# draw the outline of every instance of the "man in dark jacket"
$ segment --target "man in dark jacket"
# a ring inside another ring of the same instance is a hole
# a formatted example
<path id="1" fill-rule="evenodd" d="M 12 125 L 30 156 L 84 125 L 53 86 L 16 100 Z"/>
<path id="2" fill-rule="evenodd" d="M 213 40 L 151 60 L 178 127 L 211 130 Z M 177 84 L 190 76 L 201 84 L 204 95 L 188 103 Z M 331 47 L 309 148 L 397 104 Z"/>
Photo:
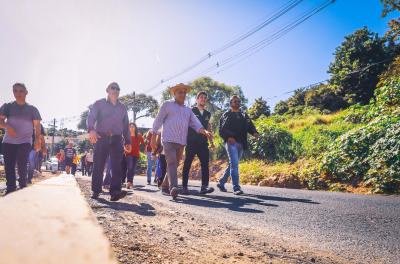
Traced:
<path id="1" fill-rule="evenodd" d="M 229 164 L 222 177 L 218 181 L 217 187 L 223 192 L 227 191 L 224 186 L 228 179 L 229 175 L 231 176 L 233 185 L 234 195 L 244 194 L 239 184 L 239 171 L 238 166 L 244 150 L 246 150 L 248 146 L 247 135 L 248 133 L 257 138 L 259 135 L 253 123 L 245 111 L 240 110 L 241 102 L 239 96 L 235 95 L 230 98 L 230 109 L 223 114 L 220 120 L 219 131 L 220 136 L 224 139 L 225 145 L 229 160 Z"/>
<path id="2" fill-rule="evenodd" d="M 197 155 L 200 161 L 201 166 L 202 178 L 202 184 L 200 194 L 205 194 L 210 193 L 214 191 L 214 189 L 209 187 L 209 154 L 208 139 L 203 135 L 199 134 L 191 128 L 189 127 L 188 131 L 187 144 L 185 150 L 185 159 L 183 169 L 182 185 L 183 187 L 182 194 L 189 194 L 188 187 L 189 171 L 194 158 Z M 196 99 L 196 105 L 192 109 L 193 112 L 199 120 L 204 128 L 211 132 L 210 123 L 211 113 L 205 109 L 208 97 L 206 92 L 202 91 L 197 94 Z M 213 143 L 210 137 L 210 141 L 213 148 Z"/>

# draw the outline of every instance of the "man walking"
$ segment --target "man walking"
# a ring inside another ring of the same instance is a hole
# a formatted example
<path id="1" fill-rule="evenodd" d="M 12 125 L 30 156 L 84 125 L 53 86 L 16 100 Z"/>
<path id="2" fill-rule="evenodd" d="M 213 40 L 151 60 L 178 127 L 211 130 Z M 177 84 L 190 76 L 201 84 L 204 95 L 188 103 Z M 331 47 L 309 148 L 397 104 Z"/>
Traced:
<path id="1" fill-rule="evenodd" d="M 40 123 L 41 117 L 37 108 L 27 103 L 26 98 L 28 92 L 24 84 L 20 83 L 13 84 L 13 92 L 16 100 L 14 102 L 4 104 L 0 109 L 0 128 L 5 128 L 6 132 L 3 141 L 3 149 L 5 165 L 6 181 L 7 189 L 6 194 L 10 193 L 16 190 L 16 179 L 15 166 L 18 165 L 19 183 L 20 188 L 26 187 L 27 183 L 27 170 L 28 156 L 31 149 L 33 132 L 35 136 L 35 142 L 34 149 L 36 152 L 40 150 L 40 140 L 41 128 Z"/>
<path id="2" fill-rule="evenodd" d="M 93 149 L 90 149 L 88 153 L 86 155 L 86 171 L 88 176 L 91 177 L 93 172 L 93 163 L 94 159 L 93 154 Z"/>
<path id="3" fill-rule="evenodd" d="M 104 169 L 107 157 L 110 155 L 112 171 L 110 189 L 111 201 L 116 201 L 126 196 L 126 191 L 121 190 L 122 169 L 121 166 L 124 150 L 123 144 L 125 143 L 125 151 L 131 151 L 131 141 L 129 127 L 129 121 L 126 107 L 118 100 L 120 89 L 119 85 L 113 81 L 106 89 L 107 95 L 107 99 L 102 99 L 95 102 L 90 110 L 87 120 L 90 140 L 92 144 L 95 144 L 94 157 L 94 164 L 92 180 L 92 189 L 93 193 L 92 197 L 96 199 L 102 190 L 103 176 Z"/>
<path id="4" fill-rule="evenodd" d="M 80 160 L 81 164 L 82 177 L 83 176 L 87 175 L 86 174 L 86 154 L 87 156 L 86 150 L 82 155 Z"/>
<path id="5" fill-rule="evenodd" d="M 70 174 L 71 172 L 71 167 L 72 169 L 74 159 L 76 155 L 76 152 L 71 142 L 70 141 L 64 150 L 65 156 L 65 163 L 66 169 L 65 169 L 67 174 Z"/>
<path id="6" fill-rule="evenodd" d="M 247 113 L 241 110 L 241 101 L 238 95 L 233 95 L 230 100 L 230 109 L 223 114 L 220 120 L 219 131 L 220 136 L 224 139 L 226 152 L 227 152 L 229 160 L 229 164 L 223 175 L 219 180 L 217 186 L 223 193 L 227 191 L 224 186 L 230 175 L 232 179 L 233 189 L 235 195 L 244 194 L 239 184 L 239 171 L 238 166 L 244 150 L 246 150 L 248 145 L 247 138 L 247 134 L 249 133 L 258 139 L 259 135 L 253 123 L 247 114 Z"/>
<path id="7" fill-rule="evenodd" d="M 205 194 L 210 193 L 214 191 L 214 189 L 208 187 L 209 183 L 209 153 L 208 142 L 207 137 L 197 133 L 191 128 L 189 127 L 188 133 L 187 144 L 185 151 L 185 159 L 183 168 L 182 183 L 183 189 L 181 194 L 189 194 L 188 185 L 189 173 L 191 165 L 195 156 L 197 155 L 200 161 L 201 166 L 202 178 L 202 183 L 201 187 L 200 194 Z M 210 131 L 211 131 L 209 122 L 211 117 L 211 113 L 205 109 L 208 97 L 206 92 L 202 91 L 197 94 L 196 99 L 196 106 L 192 108 L 193 112 L 200 121 L 203 127 Z M 211 140 L 212 147 L 214 146 Z"/>
<path id="8" fill-rule="evenodd" d="M 182 156 L 184 147 L 187 142 L 187 135 L 189 127 L 193 128 L 197 133 L 201 133 L 207 137 L 211 137 L 211 134 L 203 128 L 200 122 L 189 107 L 184 105 L 187 93 L 191 90 L 191 87 L 181 83 L 169 89 L 170 93 L 174 96 L 174 100 L 164 102 L 153 124 L 151 144 L 153 152 L 156 152 L 157 146 L 156 137 L 162 126 L 161 139 L 167 163 L 167 175 L 162 184 L 162 188 L 163 192 L 168 192 L 175 200 L 178 195 L 178 191 L 177 187 L 178 183 L 177 174 L 177 167 Z"/>
<path id="9" fill-rule="evenodd" d="M 35 143 L 35 138 L 33 135 L 32 140 L 32 145 L 31 150 L 28 156 L 28 162 L 27 179 L 27 183 L 30 184 L 32 183 L 32 180 L 34 173 L 35 170 L 41 172 L 41 161 L 42 157 L 40 156 L 46 155 L 47 150 L 45 146 L 44 135 L 45 134 L 43 126 L 41 125 L 40 146 L 40 150 L 41 151 L 37 152 L 34 147 Z"/>

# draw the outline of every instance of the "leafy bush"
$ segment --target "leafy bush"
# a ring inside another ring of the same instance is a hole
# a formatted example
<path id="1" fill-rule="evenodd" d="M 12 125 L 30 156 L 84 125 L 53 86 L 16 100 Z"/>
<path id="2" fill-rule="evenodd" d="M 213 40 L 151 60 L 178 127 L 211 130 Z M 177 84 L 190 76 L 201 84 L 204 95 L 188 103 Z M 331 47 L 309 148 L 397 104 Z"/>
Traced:
<path id="1" fill-rule="evenodd" d="M 359 182 L 368 178 L 368 182 L 376 191 L 388 189 L 388 184 L 394 184 L 396 176 L 393 171 L 400 171 L 399 163 L 394 162 L 395 158 L 387 152 L 386 156 L 378 151 L 389 147 L 388 143 L 396 140 L 400 142 L 400 137 L 396 136 L 396 132 L 389 132 L 395 129 L 399 122 L 400 118 L 392 116 L 382 116 L 364 126 L 354 129 L 340 137 L 331 145 L 329 146 L 328 150 L 323 156 L 321 163 L 322 172 L 327 173 L 333 180 L 348 182 Z M 392 144 L 394 148 L 400 146 Z M 399 153 L 399 148 L 396 153 Z M 376 173 L 379 172 L 379 177 Z"/>
<path id="2" fill-rule="evenodd" d="M 273 162 L 280 161 L 278 162 L 292 161 L 296 159 L 294 151 L 294 145 L 295 143 L 291 134 L 291 133 L 284 129 L 267 121 L 265 123 L 261 118 L 261 122 L 257 122 L 257 129 L 260 134 L 260 138 L 258 140 L 250 139 L 250 150 L 253 155 L 257 158 L 262 159 L 266 161 Z"/>
<path id="3" fill-rule="evenodd" d="M 394 192 L 399 189 L 400 181 L 400 122 L 397 122 L 390 125 L 386 131 L 385 135 L 376 141 L 370 148 L 370 154 L 367 160 L 370 168 L 367 172 L 365 179 L 366 179 L 365 183 L 373 186 L 375 192 Z"/>
<path id="4" fill-rule="evenodd" d="M 318 163 L 314 160 L 301 159 L 293 163 L 285 162 L 287 163 L 268 163 L 262 160 L 253 159 L 242 162 L 239 166 L 241 182 L 245 184 L 259 184 L 265 186 L 295 188 L 322 189 L 328 189 L 328 184 L 320 175 L 318 167 Z"/>

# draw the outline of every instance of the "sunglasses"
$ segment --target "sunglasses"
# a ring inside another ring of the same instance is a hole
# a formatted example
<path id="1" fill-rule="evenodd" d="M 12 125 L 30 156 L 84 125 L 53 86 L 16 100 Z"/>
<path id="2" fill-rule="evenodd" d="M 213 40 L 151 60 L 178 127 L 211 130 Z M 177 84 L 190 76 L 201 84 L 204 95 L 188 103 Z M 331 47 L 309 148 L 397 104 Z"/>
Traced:
<path id="1" fill-rule="evenodd" d="M 112 90 L 115 90 L 119 92 L 120 90 L 120 88 L 118 87 L 113 86 L 109 88 Z"/>
<path id="2" fill-rule="evenodd" d="M 241 103 L 241 101 L 239 100 L 232 100 L 232 103 Z"/>
<path id="3" fill-rule="evenodd" d="M 13 92 L 16 93 L 25 93 L 26 90 L 24 89 L 14 89 Z"/>

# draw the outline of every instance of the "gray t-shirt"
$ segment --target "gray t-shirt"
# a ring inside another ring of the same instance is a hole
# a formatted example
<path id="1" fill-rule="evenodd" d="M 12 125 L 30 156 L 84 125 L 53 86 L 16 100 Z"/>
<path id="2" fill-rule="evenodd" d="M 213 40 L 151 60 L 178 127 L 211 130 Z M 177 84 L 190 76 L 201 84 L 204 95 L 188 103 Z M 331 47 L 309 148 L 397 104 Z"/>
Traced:
<path id="1" fill-rule="evenodd" d="M 16 144 L 21 144 L 28 143 L 32 144 L 33 126 L 33 120 L 41 120 L 40 114 L 36 107 L 28 104 L 20 105 L 19 106 L 16 102 L 4 104 L 0 109 L 0 115 L 6 116 L 7 122 L 16 132 L 17 136 L 14 138 L 8 135 L 7 130 L 3 139 L 3 143 Z"/>

